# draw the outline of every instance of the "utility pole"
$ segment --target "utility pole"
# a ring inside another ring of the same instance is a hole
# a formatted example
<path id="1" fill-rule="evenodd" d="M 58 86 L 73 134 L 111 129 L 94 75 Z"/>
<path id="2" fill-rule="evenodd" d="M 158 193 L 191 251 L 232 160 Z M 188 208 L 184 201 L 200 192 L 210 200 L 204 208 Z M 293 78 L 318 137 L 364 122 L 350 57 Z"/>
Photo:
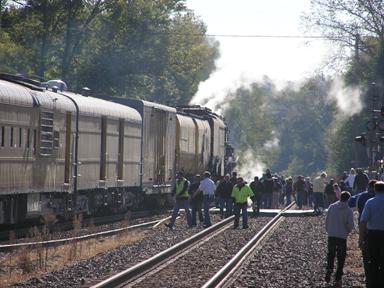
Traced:
<path id="1" fill-rule="evenodd" d="M 382 133 L 384 130 L 384 119 L 380 119 L 376 116 L 378 113 L 382 116 L 384 116 L 384 105 L 379 109 L 377 109 L 381 102 L 378 86 L 375 82 L 372 82 L 369 91 L 369 99 L 368 110 L 370 118 L 366 123 L 366 131 L 362 133 L 353 140 L 360 143 L 366 147 L 367 154 L 369 166 L 368 168 L 369 172 L 377 170 L 379 161 L 377 159 L 381 150 L 381 145 L 384 141 L 384 137 Z"/>

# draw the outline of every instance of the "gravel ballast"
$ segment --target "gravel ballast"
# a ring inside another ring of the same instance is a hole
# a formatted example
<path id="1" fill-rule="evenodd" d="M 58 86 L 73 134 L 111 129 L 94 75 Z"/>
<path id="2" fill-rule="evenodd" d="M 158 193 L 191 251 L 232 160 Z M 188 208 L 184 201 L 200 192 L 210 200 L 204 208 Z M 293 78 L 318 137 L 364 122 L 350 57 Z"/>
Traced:
<path id="1" fill-rule="evenodd" d="M 144 281 L 137 283 L 134 287 L 201 287 L 207 281 L 231 259 L 266 223 L 272 219 L 271 217 L 249 218 L 249 229 L 233 229 L 233 223 L 229 228 L 193 249 L 157 273 L 148 277 Z"/>
<path id="2" fill-rule="evenodd" d="M 33 278 L 28 281 L 14 285 L 13 287 L 40 287 L 44 288 L 55 287 L 84 287 L 89 286 L 130 267 L 142 261 L 147 259 L 164 250 L 202 230 L 201 226 L 191 229 L 186 229 L 186 221 L 183 216 L 182 219 L 177 220 L 175 230 L 171 231 L 163 225 L 158 226 L 157 228 L 144 231 L 145 237 L 138 241 L 130 245 L 124 245 L 104 253 L 99 254 L 89 260 L 85 260 L 38 278 Z M 218 215 L 212 215 L 213 223 L 219 222 Z M 131 233 L 135 233 L 133 230 Z"/>
<path id="3" fill-rule="evenodd" d="M 263 287 L 267 288 L 282 287 L 334 287 L 329 284 L 325 284 L 324 278 L 326 265 L 327 241 L 327 236 L 324 227 L 325 216 L 314 216 L 312 217 L 290 217 L 285 219 L 265 241 L 261 248 L 258 249 L 242 267 L 242 269 L 236 274 L 237 279 L 231 285 L 231 287 Z M 347 248 L 348 246 L 346 263 L 344 267 L 343 287 L 364 287 L 364 272 L 362 268 L 362 263 L 361 254 L 357 246 L 357 231 L 355 231 L 348 237 Z"/>

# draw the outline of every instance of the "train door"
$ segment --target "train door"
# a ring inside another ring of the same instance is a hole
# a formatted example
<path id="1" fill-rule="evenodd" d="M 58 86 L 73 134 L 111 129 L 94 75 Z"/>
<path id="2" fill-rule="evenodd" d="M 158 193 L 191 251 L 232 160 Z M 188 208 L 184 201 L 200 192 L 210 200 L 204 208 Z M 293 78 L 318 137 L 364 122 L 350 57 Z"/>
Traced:
<path id="1" fill-rule="evenodd" d="M 156 135 L 154 142 L 154 163 L 155 181 L 155 185 L 164 184 L 165 182 L 165 171 L 166 149 L 165 145 L 166 141 L 166 121 L 167 117 L 166 116 L 166 112 L 154 108 L 152 112 L 154 117 L 154 121 L 150 127 L 156 131 L 152 131 L 152 135 Z"/>
<path id="2" fill-rule="evenodd" d="M 65 155 L 64 174 L 64 182 L 66 186 L 69 186 L 71 177 L 70 176 L 71 168 L 70 170 L 71 164 L 71 156 L 70 158 L 71 152 L 71 130 L 72 114 L 71 112 L 67 112 L 66 117 L 66 125 L 65 144 Z"/>

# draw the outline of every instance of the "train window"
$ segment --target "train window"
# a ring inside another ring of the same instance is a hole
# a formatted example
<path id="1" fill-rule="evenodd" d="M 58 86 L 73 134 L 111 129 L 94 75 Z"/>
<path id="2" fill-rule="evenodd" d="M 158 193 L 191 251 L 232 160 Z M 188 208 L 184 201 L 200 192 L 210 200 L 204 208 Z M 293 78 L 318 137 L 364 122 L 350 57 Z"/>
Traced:
<path id="1" fill-rule="evenodd" d="M 19 147 L 23 146 L 22 145 L 22 128 L 19 128 Z"/>
<path id="2" fill-rule="evenodd" d="M 14 129 L 12 126 L 10 129 L 10 147 L 12 148 L 14 144 Z"/>
<path id="3" fill-rule="evenodd" d="M 26 148 L 30 148 L 30 130 L 28 127 L 27 131 L 26 144 Z"/>
<path id="4" fill-rule="evenodd" d="M 53 140 L 53 145 L 54 149 L 58 149 L 60 145 L 59 139 L 60 135 L 59 131 L 54 131 Z"/>
<path id="5" fill-rule="evenodd" d="M 5 128 L 3 125 L 1 128 L 1 147 L 4 147 L 5 145 Z"/>

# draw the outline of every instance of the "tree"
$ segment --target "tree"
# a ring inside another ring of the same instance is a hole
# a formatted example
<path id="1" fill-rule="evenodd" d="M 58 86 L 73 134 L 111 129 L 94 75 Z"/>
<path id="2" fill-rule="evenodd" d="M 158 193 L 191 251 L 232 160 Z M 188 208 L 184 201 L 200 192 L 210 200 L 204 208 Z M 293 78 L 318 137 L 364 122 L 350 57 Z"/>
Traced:
<path id="1" fill-rule="evenodd" d="M 127 3 L 120 1 L 107 7 L 92 29 L 91 41 L 84 46 L 84 53 L 92 48 L 95 52 L 91 55 L 84 54 L 83 62 L 79 68 L 79 80 L 98 94 L 121 95 L 132 98 L 138 98 L 174 106 L 188 103 L 197 90 L 199 83 L 208 78 L 210 74 L 215 68 L 214 62 L 218 55 L 218 43 L 208 40 L 205 36 L 206 28 L 203 22 L 195 17 L 193 13 L 184 11 L 185 7 L 181 6 L 182 1 L 168 0 L 163 2 L 149 1 L 131 1 Z"/>
<path id="2" fill-rule="evenodd" d="M 271 121 L 267 107 L 267 101 L 275 92 L 275 88 L 267 78 L 263 83 L 252 83 L 249 88 L 244 86 L 239 88 L 235 91 L 228 94 L 223 101 L 221 105 L 230 132 L 229 137 L 229 142 L 233 145 L 240 157 L 239 161 L 240 166 L 244 164 L 252 158 L 256 158 L 269 166 L 274 160 L 267 144 L 274 140 L 274 135 Z"/>
<path id="3" fill-rule="evenodd" d="M 311 13 L 304 17 L 305 23 L 310 27 L 320 31 L 326 37 L 337 43 L 341 47 L 356 52 L 352 55 L 347 55 L 346 59 L 353 67 L 351 68 L 354 82 L 358 81 L 365 75 L 371 79 L 369 81 L 379 80 L 384 80 L 384 22 L 383 1 L 365 0 L 311 0 Z M 375 64 L 370 61 L 360 61 L 360 53 L 362 53 L 367 57 L 375 62 Z M 345 57 L 345 53 L 339 53 L 337 57 Z"/>
<path id="4" fill-rule="evenodd" d="M 270 99 L 270 114 L 273 121 L 277 136 L 279 140 L 279 152 L 272 167 L 275 171 L 286 171 L 286 173 L 293 175 L 302 174 L 309 175 L 326 167 L 327 161 L 327 152 L 325 148 L 325 135 L 332 121 L 335 108 L 328 99 L 329 81 L 320 76 L 306 80 L 298 89 L 289 85 Z"/>
<path id="5" fill-rule="evenodd" d="M 353 142 L 354 137 L 365 131 L 365 124 L 372 115 L 372 110 L 381 108 L 384 98 L 384 24 L 383 1 L 367 0 L 312 0 L 312 12 L 305 17 L 307 25 L 317 30 L 337 44 L 340 48 L 354 53 L 339 53 L 334 57 L 339 58 L 343 57 L 346 64 L 344 78 L 349 86 L 358 86 L 363 91 L 362 98 L 365 108 L 362 112 L 352 118 L 332 123 L 332 129 L 328 136 L 330 140 L 327 144 L 330 157 L 329 167 L 334 170 L 345 169 L 353 165 L 367 165 L 367 154 L 362 147 Z M 377 90 L 372 94 L 371 82 L 376 82 Z"/>
<path id="6" fill-rule="evenodd" d="M 96 0 L 87 1 L 81 0 L 67 0 L 63 2 L 63 6 L 66 16 L 66 20 L 63 44 L 64 48 L 62 54 L 61 77 L 64 81 L 68 80 L 71 67 L 74 58 L 78 54 L 82 44 L 87 39 L 85 36 L 92 23 L 103 10 L 108 1 Z"/>

